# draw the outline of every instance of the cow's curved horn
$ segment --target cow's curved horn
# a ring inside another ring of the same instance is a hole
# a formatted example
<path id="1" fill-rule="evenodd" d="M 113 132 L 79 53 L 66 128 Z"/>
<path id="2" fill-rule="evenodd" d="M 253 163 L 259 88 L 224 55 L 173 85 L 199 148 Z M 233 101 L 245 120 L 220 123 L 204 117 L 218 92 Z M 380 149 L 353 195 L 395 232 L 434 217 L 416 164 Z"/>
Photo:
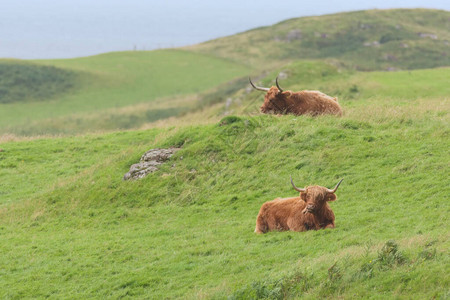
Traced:
<path id="1" fill-rule="evenodd" d="M 292 185 L 295 190 L 299 192 L 306 192 L 306 189 L 301 189 L 295 186 L 295 183 L 294 185 L 293 180 L 291 176 L 290 175 L 291 183 Z"/>
<path id="2" fill-rule="evenodd" d="M 269 88 L 266 88 L 255 86 L 251 80 L 249 76 L 249 81 L 253 88 L 257 90 L 264 91 L 266 92 L 270 90 Z"/>
<path id="3" fill-rule="evenodd" d="M 335 193 L 337 190 L 339 186 L 343 180 L 342 178 L 335 187 L 334 189 L 327 189 L 327 192 L 330 193 Z"/>
<path id="4" fill-rule="evenodd" d="M 280 92 L 283 92 L 283 89 L 279 86 L 278 79 L 278 75 L 276 78 L 276 85 Z"/>

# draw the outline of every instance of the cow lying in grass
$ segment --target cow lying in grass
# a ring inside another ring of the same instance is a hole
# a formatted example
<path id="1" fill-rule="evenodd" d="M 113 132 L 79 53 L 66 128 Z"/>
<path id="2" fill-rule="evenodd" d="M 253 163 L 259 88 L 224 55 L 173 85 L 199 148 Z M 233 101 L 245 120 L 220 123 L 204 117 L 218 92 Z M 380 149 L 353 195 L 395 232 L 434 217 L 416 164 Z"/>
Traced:
<path id="1" fill-rule="evenodd" d="M 324 114 L 342 115 L 342 110 L 336 98 L 331 97 L 319 91 L 313 91 L 305 90 L 297 92 L 285 91 L 279 86 L 277 77 L 276 82 L 277 87 L 272 86 L 270 89 L 262 87 L 255 86 L 249 77 L 250 84 L 257 90 L 263 91 L 267 92 L 265 96 L 264 102 L 260 109 L 262 113 L 289 114 L 299 115 L 308 114 L 314 116 Z"/>
<path id="2" fill-rule="evenodd" d="M 261 208 L 257 217 L 255 233 L 264 233 L 275 230 L 282 231 L 300 231 L 315 230 L 335 227 L 335 216 L 327 202 L 337 200 L 335 193 L 343 179 L 336 185 L 334 189 L 330 189 L 320 186 L 309 186 L 303 189 L 295 187 L 291 177 L 291 183 L 296 191 L 300 192 L 299 197 L 285 198 L 280 198 L 264 203 Z"/>

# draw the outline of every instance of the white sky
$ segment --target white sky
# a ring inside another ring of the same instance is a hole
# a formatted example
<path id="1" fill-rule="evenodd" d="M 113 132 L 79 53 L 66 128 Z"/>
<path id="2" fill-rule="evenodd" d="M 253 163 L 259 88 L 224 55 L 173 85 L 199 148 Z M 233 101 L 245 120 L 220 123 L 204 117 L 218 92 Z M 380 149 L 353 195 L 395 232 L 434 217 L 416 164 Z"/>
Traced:
<path id="1" fill-rule="evenodd" d="M 421 1 L 415 0 L 377 1 L 359 0 L 331 1 L 320 0 L 310 1 L 286 0 L 229 0 L 225 1 L 189 0 L 81 0 L 0 0 L 0 57 L 29 58 L 64 58 L 91 55 L 110 51 L 131 50 L 135 47 L 139 50 L 147 50 L 164 47 L 174 47 L 197 43 L 211 39 L 232 34 L 261 26 L 270 25 L 286 19 L 297 17 L 376 8 L 380 9 L 391 8 L 430 8 L 450 10 L 450 0 L 437 0 Z"/>

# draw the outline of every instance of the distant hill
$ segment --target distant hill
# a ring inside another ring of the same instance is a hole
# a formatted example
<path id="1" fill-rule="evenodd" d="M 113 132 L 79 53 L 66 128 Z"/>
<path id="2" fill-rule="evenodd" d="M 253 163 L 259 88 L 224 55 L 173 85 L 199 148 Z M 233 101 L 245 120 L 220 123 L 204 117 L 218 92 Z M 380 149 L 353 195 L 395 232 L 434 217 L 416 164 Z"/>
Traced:
<path id="1" fill-rule="evenodd" d="M 450 12 L 424 9 L 400 9 L 396 10 L 369 10 L 287 20 L 272 26 L 259 28 L 235 35 L 180 49 L 166 49 L 154 51 L 136 51 L 109 53 L 85 58 L 48 60 L 0 60 L 0 134 L 13 134 L 21 136 L 49 134 L 72 134 L 110 130 L 139 128 L 172 117 L 178 121 L 195 122 L 208 116 L 241 112 L 245 109 L 258 113 L 259 104 L 249 105 L 255 101 L 261 101 L 262 95 L 247 90 L 249 76 L 267 86 L 271 85 L 278 74 L 283 73 L 281 84 L 288 89 L 317 89 L 339 98 L 345 107 L 345 101 L 371 95 L 387 84 L 383 82 L 376 86 L 363 80 L 370 78 L 358 71 L 408 70 L 450 66 Z M 425 78 L 424 87 L 429 88 L 439 74 L 439 86 L 447 85 L 448 69 L 433 74 L 432 78 Z M 402 72 L 399 76 L 404 87 L 409 87 L 409 80 L 416 79 Z M 196 119 L 190 115 L 193 111 L 200 114 Z M 386 73 L 382 72 L 376 76 L 386 77 Z"/>
<path id="2" fill-rule="evenodd" d="M 195 101 L 195 95 L 238 77 L 248 74 L 248 68 L 240 64 L 208 55 L 172 49 L 154 51 L 137 51 L 109 53 L 90 57 L 71 59 L 20 61 L 22 60 L 0 60 L 0 134 L 11 133 L 22 135 L 57 134 L 71 134 L 90 131 L 136 128 L 145 123 L 177 115 L 188 108 L 187 99 L 181 103 L 179 98 L 189 96 Z"/>
<path id="3" fill-rule="evenodd" d="M 262 27 L 239 34 L 206 42 L 187 48 L 192 51 L 210 54 L 230 59 L 253 66 L 263 66 L 267 68 L 294 60 L 305 59 L 337 59 L 346 66 L 359 70 L 386 70 L 432 68 L 450 65 L 450 12 L 440 10 L 418 9 L 396 9 L 392 10 L 372 10 L 343 13 L 313 17 L 305 17 L 292 19 L 267 27 Z"/>

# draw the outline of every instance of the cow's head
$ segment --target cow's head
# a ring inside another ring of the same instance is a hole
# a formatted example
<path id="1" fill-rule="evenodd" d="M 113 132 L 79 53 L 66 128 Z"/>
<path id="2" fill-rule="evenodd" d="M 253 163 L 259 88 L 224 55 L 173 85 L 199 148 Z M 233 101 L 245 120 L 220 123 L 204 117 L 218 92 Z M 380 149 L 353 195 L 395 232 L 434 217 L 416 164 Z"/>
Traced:
<path id="1" fill-rule="evenodd" d="M 337 190 L 343 179 L 340 180 L 337 185 L 333 189 L 329 189 L 325 187 L 319 186 L 309 186 L 303 189 L 296 187 L 291 176 L 291 183 L 293 187 L 296 191 L 300 192 L 300 198 L 306 202 L 306 207 L 302 212 L 303 214 L 310 213 L 314 214 L 316 212 L 320 211 L 325 203 L 328 201 L 332 201 L 336 200 L 336 195 L 334 194 Z"/>
<path id="2" fill-rule="evenodd" d="M 286 99 L 291 96 L 292 92 L 288 91 L 283 91 L 281 87 L 279 86 L 278 81 L 278 76 L 276 79 L 276 87 L 272 86 L 271 88 L 267 88 L 256 86 L 252 83 L 251 79 L 249 78 L 250 83 L 254 89 L 266 92 L 265 99 L 263 104 L 260 109 L 262 113 L 284 113 L 288 110 L 287 103 Z"/>

